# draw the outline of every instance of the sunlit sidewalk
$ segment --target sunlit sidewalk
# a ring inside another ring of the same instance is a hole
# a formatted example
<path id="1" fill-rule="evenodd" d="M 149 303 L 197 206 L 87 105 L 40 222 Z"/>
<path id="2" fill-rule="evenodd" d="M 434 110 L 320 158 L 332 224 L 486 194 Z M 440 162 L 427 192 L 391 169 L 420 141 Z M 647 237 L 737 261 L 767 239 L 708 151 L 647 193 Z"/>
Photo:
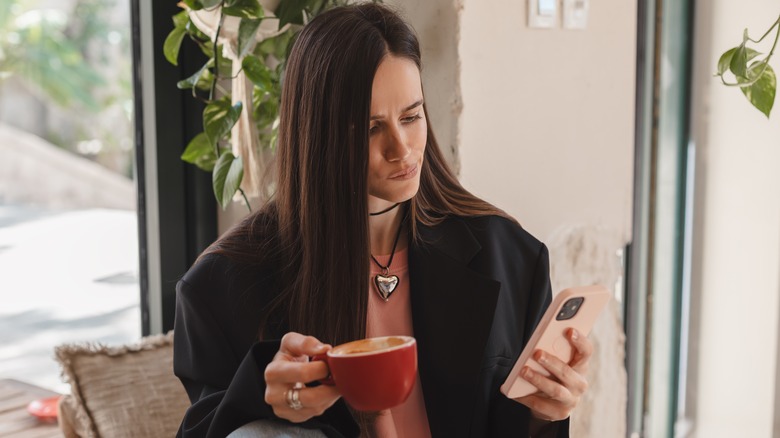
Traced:
<path id="1" fill-rule="evenodd" d="M 69 387 L 61 381 L 59 367 L 53 357 L 54 347 L 60 343 L 89 341 L 116 344 L 139 339 L 141 323 L 139 304 L 137 222 L 135 211 L 96 209 L 72 211 L 37 210 L 29 207 L 0 205 L 0 378 L 14 378 L 60 392 L 69 392 Z"/>

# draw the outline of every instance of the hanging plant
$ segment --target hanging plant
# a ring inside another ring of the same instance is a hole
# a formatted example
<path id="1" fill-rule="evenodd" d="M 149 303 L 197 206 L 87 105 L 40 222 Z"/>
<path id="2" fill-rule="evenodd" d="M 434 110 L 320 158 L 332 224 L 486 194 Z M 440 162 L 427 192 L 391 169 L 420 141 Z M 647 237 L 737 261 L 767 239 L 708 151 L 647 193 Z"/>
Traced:
<path id="1" fill-rule="evenodd" d="M 720 77 L 723 85 L 738 87 L 752 105 L 769 118 L 776 96 L 776 75 L 769 63 L 780 38 L 780 16 L 759 40 L 754 40 L 749 37 L 748 30 L 744 29 L 742 43 L 738 46 L 728 50 L 719 58 L 716 76 Z M 760 52 L 747 46 L 750 43 L 759 44 L 775 30 L 775 39 L 768 54 L 762 58 Z M 730 72 L 734 80 L 728 80 L 723 76 Z"/>
<path id="2" fill-rule="evenodd" d="M 288 52 L 295 35 L 310 19 L 325 10 L 347 4 L 346 0 L 183 0 L 178 4 L 183 10 L 173 17 L 174 28 L 165 40 L 163 49 L 166 59 L 176 66 L 181 45 L 187 40 L 197 45 L 209 60 L 199 69 L 177 83 L 177 88 L 191 90 L 193 98 L 204 102 L 203 121 L 204 131 L 192 138 L 181 156 L 183 160 L 211 173 L 215 198 L 224 210 L 238 193 L 251 211 L 249 198 L 266 198 L 274 188 L 262 185 L 262 176 L 276 146 L 281 88 Z"/>

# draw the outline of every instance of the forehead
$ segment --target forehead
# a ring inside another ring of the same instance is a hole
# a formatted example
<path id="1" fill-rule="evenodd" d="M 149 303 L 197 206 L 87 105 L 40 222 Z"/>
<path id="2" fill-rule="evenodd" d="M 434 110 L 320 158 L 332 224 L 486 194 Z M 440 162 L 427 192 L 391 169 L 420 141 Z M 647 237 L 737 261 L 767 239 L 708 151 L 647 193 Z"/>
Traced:
<path id="1" fill-rule="evenodd" d="M 419 70 L 414 62 L 406 58 L 387 55 L 379 65 L 374 78 L 372 87 L 371 114 L 383 113 L 394 111 L 398 111 L 423 97 Z"/>

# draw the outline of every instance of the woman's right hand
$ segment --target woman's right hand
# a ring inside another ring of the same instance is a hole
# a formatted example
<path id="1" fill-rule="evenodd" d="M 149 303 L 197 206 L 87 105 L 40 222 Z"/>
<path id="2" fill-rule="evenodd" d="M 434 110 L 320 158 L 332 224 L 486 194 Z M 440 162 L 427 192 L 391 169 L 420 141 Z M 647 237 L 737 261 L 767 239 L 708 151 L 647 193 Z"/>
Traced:
<path id="1" fill-rule="evenodd" d="M 265 400 L 273 409 L 275 416 L 297 423 L 307 421 L 313 417 L 321 415 L 340 398 L 340 394 L 334 386 L 323 385 L 312 387 L 304 387 L 300 385 L 324 379 L 328 376 L 329 372 L 327 365 L 324 361 L 309 362 L 309 357 L 325 353 L 333 347 L 321 343 L 318 339 L 293 332 L 289 332 L 282 337 L 280 349 L 266 368 L 264 374 L 266 385 Z M 296 410 L 288 404 L 288 392 L 295 388 L 298 383 L 299 399 L 302 407 Z"/>

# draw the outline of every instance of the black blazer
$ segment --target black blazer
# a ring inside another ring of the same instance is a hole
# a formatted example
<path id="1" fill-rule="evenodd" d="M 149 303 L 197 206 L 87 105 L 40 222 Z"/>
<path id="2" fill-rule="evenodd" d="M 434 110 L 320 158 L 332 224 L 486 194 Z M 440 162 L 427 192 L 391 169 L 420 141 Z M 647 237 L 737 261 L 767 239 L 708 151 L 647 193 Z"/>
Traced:
<path id="1" fill-rule="evenodd" d="M 451 218 L 434 227 L 418 225 L 422 243 L 409 247 L 409 266 L 414 334 L 417 340 L 419 372 L 431 432 L 434 437 L 527 437 L 530 412 L 525 406 L 506 398 L 499 389 L 551 299 L 547 248 L 515 223 L 500 217 L 490 216 L 476 218 Z M 223 256 L 209 255 L 192 267 L 178 283 L 174 351 L 174 371 L 184 385 L 193 404 L 186 412 L 178 433 L 182 437 L 223 437 L 242 425 L 258 419 L 275 418 L 270 406 L 264 402 L 264 369 L 278 350 L 281 336 L 286 332 L 284 323 L 268 333 L 273 341 L 257 342 L 258 311 L 272 299 L 276 290 L 273 269 L 260 270 L 241 265 Z M 328 437 L 355 437 L 360 432 L 342 399 L 320 416 L 301 424 L 302 427 L 322 429 Z M 550 424 L 544 436 L 568 437 L 568 420 Z"/>

